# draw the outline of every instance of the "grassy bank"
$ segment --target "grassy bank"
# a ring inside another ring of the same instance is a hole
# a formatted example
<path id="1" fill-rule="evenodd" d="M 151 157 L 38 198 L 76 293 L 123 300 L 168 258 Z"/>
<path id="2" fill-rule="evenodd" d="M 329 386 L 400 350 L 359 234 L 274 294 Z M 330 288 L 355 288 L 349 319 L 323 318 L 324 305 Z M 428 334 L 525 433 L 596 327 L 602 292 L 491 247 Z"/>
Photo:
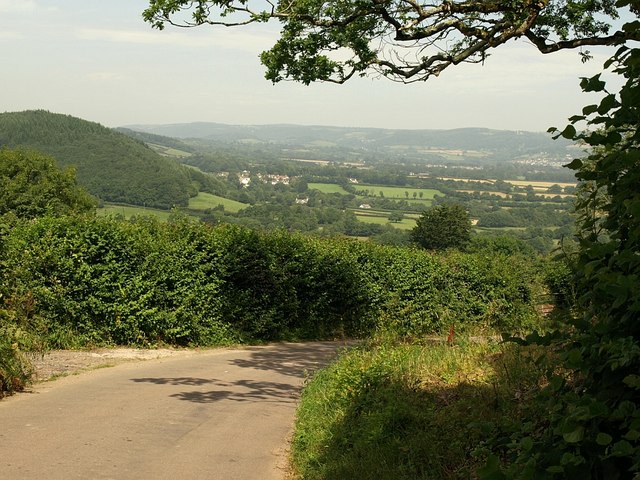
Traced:
<path id="1" fill-rule="evenodd" d="M 484 447 L 486 442 L 493 441 L 514 425 L 521 428 L 519 420 L 526 409 L 531 408 L 529 398 L 543 379 L 542 369 L 534 362 L 539 353 L 513 345 L 462 342 L 454 347 L 443 342 L 430 344 L 367 345 L 344 354 L 337 362 L 318 374 L 306 387 L 298 414 L 292 452 L 292 458 L 296 478 L 308 480 L 373 479 L 377 480 L 456 479 L 476 478 L 476 472 L 486 463 L 488 452 Z"/>

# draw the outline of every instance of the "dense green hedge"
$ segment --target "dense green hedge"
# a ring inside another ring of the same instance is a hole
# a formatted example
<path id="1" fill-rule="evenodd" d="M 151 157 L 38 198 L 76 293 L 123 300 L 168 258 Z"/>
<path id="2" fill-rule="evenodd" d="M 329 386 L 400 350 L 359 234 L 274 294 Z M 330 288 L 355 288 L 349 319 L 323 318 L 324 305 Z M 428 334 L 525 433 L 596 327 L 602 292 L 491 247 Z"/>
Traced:
<path id="1" fill-rule="evenodd" d="M 64 348 L 99 344 L 142 345 L 207 345 L 292 338 L 329 338 L 336 335 L 365 336 L 379 329 L 397 335 L 414 337 L 450 329 L 482 326 L 511 332 L 526 329 L 537 320 L 533 305 L 536 286 L 534 268 L 525 258 L 502 255 L 449 253 L 437 255 L 415 249 L 377 246 L 369 243 L 343 239 L 321 239 L 281 232 L 264 233 L 230 225 L 214 227 L 179 219 L 165 224 L 149 219 L 126 221 L 110 218 L 68 217 L 45 217 L 6 225 L 0 233 L 0 328 L 9 348 L 29 349 L 38 346 Z"/>
<path id="2" fill-rule="evenodd" d="M 349 248 L 356 253 L 363 277 L 367 283 L 375 311 L 378 327 L 390 331 L 394 335 L 414 337 L 446 330 L 453 326 L 458 330 L 483 328 L 512 333 L 528 330 L 540 320 L 534 309 L 536 299 L 540 293 L 536 261 L 530 257 L 497 253 L 462 253 L 454 250 L 438 254 L 411 248 L 377 246 L 366 243 L 352 243 Z"/>

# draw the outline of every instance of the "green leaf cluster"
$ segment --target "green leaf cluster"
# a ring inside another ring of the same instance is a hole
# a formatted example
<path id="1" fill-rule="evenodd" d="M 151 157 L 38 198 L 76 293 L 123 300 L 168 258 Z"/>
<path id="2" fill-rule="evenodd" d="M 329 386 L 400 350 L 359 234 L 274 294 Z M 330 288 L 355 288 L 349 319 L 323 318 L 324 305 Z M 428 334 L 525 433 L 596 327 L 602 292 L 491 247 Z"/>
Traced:
<path id="1" fill-rule="evenodd" d="M 31 218 L 46 214 L 61 215 L 73 213 L 89 213 L 95 211 L 95 200 L 82 188 L 77 185 L 74 169 L 69 167 L 64 170 L 57 168 L 54 159 L 36 152 L 25 150 L 16 150 L 0 149 L 0 216 L 9 214 L 18 218 Z"/>
<path id="2" fill-rule="evenodd" d="M 578 215 L 578 250 L 572 262 L 575 273 L 575 314 L 566 330 L 544 340 L 557 351 L 561 365 L 549 373 L 550 384 L 543 389 L 539 400 L 547 410 L 546 418 L 537 420 L 538 432 L 529 449 L 514 447 L 509 452 L 505 478 L 592 478 L 633 479 L 640 475 L 640 343 L 640 196 L 638 192 L 640 176 L 640 48 L 621 47 L 604 67 L 611 67 L 624 81 L 618 94 L 609 93 L 599 74 L 580 83 L 584 91 L 604 93 L 602 102 L 583 108 L 583 114 L 570 119 L 574 124 L 586 120 L 591 129 L 580 132 L 572 124 L 559 134 L 592 146 L 590 157 L 572 162 L 567 166 L 574 170 L 581 183 L 577 205 Z M 638 30 L 638 22 L 631 22 L 624 28 Z M 618 2 L 636 8 L 638 2 Z M 512 438 L 518 438 L 523 433 L 515 432 Z"/>

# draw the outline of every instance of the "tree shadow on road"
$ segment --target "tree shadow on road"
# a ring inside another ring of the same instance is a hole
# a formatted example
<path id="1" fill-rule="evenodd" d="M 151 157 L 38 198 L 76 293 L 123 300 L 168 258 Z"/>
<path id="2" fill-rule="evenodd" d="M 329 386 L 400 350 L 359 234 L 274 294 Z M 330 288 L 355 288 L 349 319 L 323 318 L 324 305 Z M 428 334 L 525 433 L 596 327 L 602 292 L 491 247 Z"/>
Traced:
<path id="1" fill-rule="evenodd" d="M 229 400 L 239 402 L 247 402 L 292 403 L 296 401 L 300 388 L 290 384 L 282 383 L 248 380 L 241 380 L 232 383 L 234 390 L 222 390 L 181 392 L 170 396 L 172 397 L 196 403 L 212 403 L 223 400 Z"/>
<path id="2" fill-rule="evenodd" d="M 343 349 L 353 346 L 354 342 L 315 342 L 306 344 L 283 343 L 262 347 L 250 347 L 246 350 L 252 351 L 248 359 L 235 359 L 230 362 L 233 366 L 263 370 L 274 371 L 284 375 L 305 378 L 326 365 Z"/>
<path id="3" fill-rule="evenodd" d="M 245 379 L 230 382 L 212 379 L 182 377 L 168 378 L 149 378 L 135 378 L 130 380 L 139 383 L 152 383 L 158 385 L 180 385 L 195 386 L 210 385 L 218 388 L 214 390 L 182 392 L 171 394 L 170 397 L 197 403 L 212 403 L 223 400 L 228 400 L 240 402 L 250 402 L 254 401 L 267 402 L 290 403 L 295 401 L 301 387 L 286 383 L 249 380 Z"/>
<path id="4" fill-rule="evenodd" d="M 228 361 L 231 365 L 239 368 L 273 372 L 296 380 L 289 382 L 285 379 L 284 383 L 269 381 L 259 381 L 246 378 L 232 381 L 191 377 L 154 377 L 134 378 L 130 380 L 139 383 L 150 383 L 158 385 L 189 386 L 199 387 L 212 386 L 211 390 L 206 391 L 198 390 L 175 393 L 169 396 L 177 399 L 197 403 L 212 403 L 224 400 L 244 402 L 292 403 L 296 401 L 301 388 L 301 383 L 298 379 L 308 378 L 314 372 L 323 367 L 336 357 L 341 349 L 352 345 L 346 342 L 315 342 L 307 344 L 283 343 L 273 345 L 247 348 L 245 352 L 249 352 L 248 358 L 239 358 Z"/>
<path id="5" fill-rule="evenodd" d="M 215 380 L 209 379 L 200 378 L 182 377 L 164 378 L 154 377 L 147 377 L 145 378 L 138 378 L 130 379 L 134 382 L 139 383 L 153 383 L 159 385 L 185 385 L 198 386 L 208 384 L 215 383 Z"/>

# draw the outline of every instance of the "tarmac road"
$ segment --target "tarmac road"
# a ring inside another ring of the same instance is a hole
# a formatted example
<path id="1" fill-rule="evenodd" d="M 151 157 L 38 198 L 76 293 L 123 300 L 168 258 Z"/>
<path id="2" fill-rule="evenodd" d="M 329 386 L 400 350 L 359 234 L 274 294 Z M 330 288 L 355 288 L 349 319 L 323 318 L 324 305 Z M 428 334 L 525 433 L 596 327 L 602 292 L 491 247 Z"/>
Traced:
<path id="1" fill-rule="evenodd" d="M 258 480 L 281 479 L 286 475 L 288 437 L 293 425 L 298 396 L 307 373 L 327 363 L 344 344 L 335 342 L 315 342 L 303 344 L 286 343 L 267 346 L 207 351 L 190 356 L 124 364 L 36 385 L 32 392 L 20 394 L 0 401 L 0 479 L 137 479 L 172 479 Z"/>

